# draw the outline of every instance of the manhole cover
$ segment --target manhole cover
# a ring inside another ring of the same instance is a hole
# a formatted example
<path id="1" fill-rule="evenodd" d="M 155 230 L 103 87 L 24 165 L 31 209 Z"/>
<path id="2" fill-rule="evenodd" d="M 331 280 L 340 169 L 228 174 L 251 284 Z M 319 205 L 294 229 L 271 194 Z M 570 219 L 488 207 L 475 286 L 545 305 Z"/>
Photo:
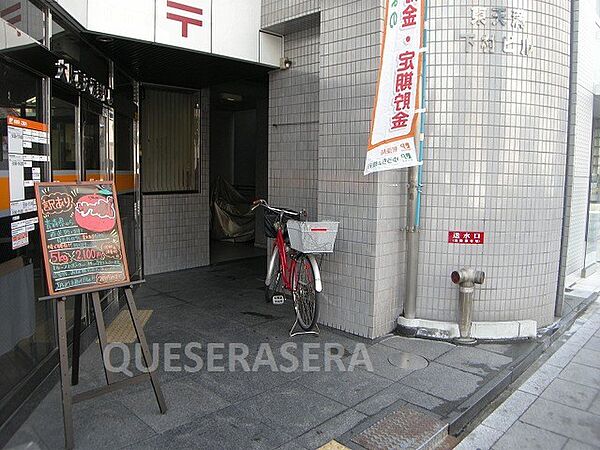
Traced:
<path id="1" fill-rule="evenodd" d="M 391 354 L 388 358 L 389 363 L 394 366 L 401 368 L 401 369 L 414 370 L 422 369 L 428 366 L 428 360 L 421 356 L 416 354 L 398 351 Z"/>

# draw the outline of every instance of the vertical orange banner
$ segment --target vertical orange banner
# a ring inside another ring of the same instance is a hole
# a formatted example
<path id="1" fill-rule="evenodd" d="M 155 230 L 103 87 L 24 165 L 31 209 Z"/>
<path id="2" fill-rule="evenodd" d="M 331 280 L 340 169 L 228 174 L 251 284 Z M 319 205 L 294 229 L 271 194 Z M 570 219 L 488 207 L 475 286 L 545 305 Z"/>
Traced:
<path id="1" fill-rule="evenodd" d="M 376 95 L 373 110 L 369 143 L 364 174 L 418 165 L 415 145 L 418 123 L 418 111 L 420 100 L 420 82 L 422 67 L 422 44 L 424 24 L 424 0 L 387 0 L 386 9 L 386 17 Z"/>

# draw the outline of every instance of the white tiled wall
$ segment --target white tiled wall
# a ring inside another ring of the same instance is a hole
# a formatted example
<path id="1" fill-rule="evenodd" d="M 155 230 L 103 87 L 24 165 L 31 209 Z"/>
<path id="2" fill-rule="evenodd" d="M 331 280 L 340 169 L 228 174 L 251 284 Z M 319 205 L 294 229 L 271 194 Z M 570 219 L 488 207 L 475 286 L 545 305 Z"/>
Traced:
<path id="1" fill-rule="evenodd" d="M 200 149 L 199 192 L 187 194 L 143 195 L 143 225 L 144 271 L 146 275 L 201 266 L 209 264 L 209 223 L 210 219 L 209 204 L 209 105 L 210 97 L 208 88 L 201 91 L 200 132 Z"/>
<path id="2" fill-rule="evenodd" d="M 272 205 L 286 207 L 298 210 L 306 209 L 310 217 L 315 218 L 317 211 L 318 120 L 319 94 L 319 30 L 318 26 L 288 34 L 285 40 L 285 53 L 293 62 L 292 69 L 271 72 L 269 94 L 269 201 Z"/>
<path id="3" fill-rule="evenodd" d="M 263 0 L 262 4 L 261 19 L 262 28 L 266 28 L 303 17 L 319 11 L 320 9 L 321 0 Z"/>
<path id="4" fill-rule="evenodd" d="M 484 270 L 487 277 L 484 285 L 476 289 L 474 321 L 532 319 L 544 326 L 552 321 L 556 294 L 562 221 L 566 146 L 569 71 L 569 2 L 538 0 L 528 2 L 508 1 L 507 8 L 524 8 L 526 12 L 526 29 L 516 37 L 527 37 L 535 47 L 529 56 L 504 54 L 502 50 L 502 31 L 494 33 L 490 19 L 484 30 L 476 30 L 471 21 L 471 1 L 451 2 L 430 0 L 430 25 L 425 164 L 417 317 L 438 320 L 456 320 L 458 290 L 449 279 L 451 271 L 464 266 Z M 485 231 L 485 245 L 455 245 L 446 243 L 449 230 Z M 481 34 L 496 34 L 500 39 L 493 54 L 482 52 Z M 475 34 L 474 46 L 469 49 L 461 35 Z M 477 6 L 491 8 L 498 5 L 493 1 L 478 1 Z"/>
<path id="5" fill-rule="evenodd" d="M 404 264 L 402 235 L 400 228 L 405 212 L 403 172 L 393 172 L 365 177 L 362 173 L 369 132 L 371 109 L 375 91 L 383 25 L 383 2 L 379 0 L 322 2 L 321 15 L 321 43 L 319 151 L 319 215 L 321 219 L 340 220 L 340 229 L 334 253 L 324 260 L 324 289 L 321 319 L 325 323 L 359 335 L 374 337 L 390 331 L 401 308 L 400 289 Z"/>

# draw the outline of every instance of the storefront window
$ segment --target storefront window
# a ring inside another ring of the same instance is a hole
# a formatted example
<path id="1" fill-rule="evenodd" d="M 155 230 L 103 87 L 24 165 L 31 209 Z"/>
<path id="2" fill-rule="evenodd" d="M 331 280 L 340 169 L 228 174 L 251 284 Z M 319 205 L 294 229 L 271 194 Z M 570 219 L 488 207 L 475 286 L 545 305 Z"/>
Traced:
<path id="1" fill-rule="evenodd" d="M 75 69 L 81 70 L 104 85 L 108 85 L 108 64 L 106 58 L 89 46 L 80 38 L 78 34 L 71 31 L 59 21 L 53 19 L 52 24 L 52 34 L 50 38 L 50 49 L 57 55 L 73 65 Z"/>
<path id="2" fill-rule="evenodd" d="M 586 271 L 591 268 L 600 261 L 600 107 L 594 108 L 594 120 L 593 124 L 590 183 L 589 213 L 588 217 L 586 255 L 586 259 L 585 263 Z"/>
<path id="3" fill-rule="evenodd" d="M 197 191 L 197 152 L 195 146 L 195 137 L 199 134 L 198 130 L 199 124 L 195 119 L 195 95 L 188 92 L 181 92 L 146 88 L 142 97 L 141 114 L 141 165 L 143 169 L 142 178 L 142 190 L 143 194 Z"/>
<path id="4" fill-rule="evenodd" d="M 0 17 L 18 29 L 40 42 L 43 42 L 44 36 L 44 12 L 30 1 L 24 0 L 0 0 Z"/>
<path id="5" fill-rule="evenodd" d="M 35 211 L 12 215 L 10 207 L 11 193 L 10 186 L 15 186 L 14 172 L 9 170 L 7 115 L 15 116 L 41 122 L 42 118 L 41 103 L 41 79 L 15 66 L 10 65 L 0 58 L 0 131 L 2 146 L 0 158 L 0 410 L 4 410 L 5 403 L 11 393 L 49 353 L 54 347 L 54 335 L 53 316 L 48 302 L 40 302 L 36 300 L 45 293 L 39 236 L 37 226 L 27 233 L 27 240 L 14 245 L 11 225 L 18 221 L 36 219 Z M 23 146 L 23 154 L 46 154 L 48 146 L 40 143 Z M 35 178 L 33 167 L 44 173 L 41 163 L 21 169 L 24 180 Z M 25 198 L 31 197 L 32 188 L 25 188 Z"/>
<path id="6" fill-rule="evenodd" d="M 53 177 L 54 181 L 76 181 L 76 153 L 77 149 L 76 142 L 75 118 L 76 112 L 76 98 L 60 91 L 56 86 L 53 86 L 53 95 L 51 101 L 51 149 Z"/>
<path id="7" fill-rule="evenodd" d="M 136 212 L 136 204 L 139 200 L 136 195 L 137 178 L 135 162 L 134 133 L 134 126 L 137 115 L 137 107 L 134 102 L 133 91 L 133 81 L 118 71 L 115 75 L 114 105 L 115 113 L 115 165 L 116 171 L 115 175 L 123 234 L 128 262 L 130 275 L 134 278 L 141 278 L 141 264 L 137 263 L 142 259 L 139 250 L 141 246 L 138 219 Z"/>

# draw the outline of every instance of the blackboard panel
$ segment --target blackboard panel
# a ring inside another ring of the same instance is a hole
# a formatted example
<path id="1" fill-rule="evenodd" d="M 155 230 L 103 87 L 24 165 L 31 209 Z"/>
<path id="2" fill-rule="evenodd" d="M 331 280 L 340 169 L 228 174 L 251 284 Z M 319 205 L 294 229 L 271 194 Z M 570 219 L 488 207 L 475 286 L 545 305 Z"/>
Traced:
<path id="1" fill-rule="evenodd" d="M 68 295 L 95 290 L 109 289 L 116 285 L 121 285 L 129 281 L 129 276 L 114 183 L 106 181 L 75 183 L 35 183 L 35 190 L 48 287 L 50 295 L 63 294 Z"/>

